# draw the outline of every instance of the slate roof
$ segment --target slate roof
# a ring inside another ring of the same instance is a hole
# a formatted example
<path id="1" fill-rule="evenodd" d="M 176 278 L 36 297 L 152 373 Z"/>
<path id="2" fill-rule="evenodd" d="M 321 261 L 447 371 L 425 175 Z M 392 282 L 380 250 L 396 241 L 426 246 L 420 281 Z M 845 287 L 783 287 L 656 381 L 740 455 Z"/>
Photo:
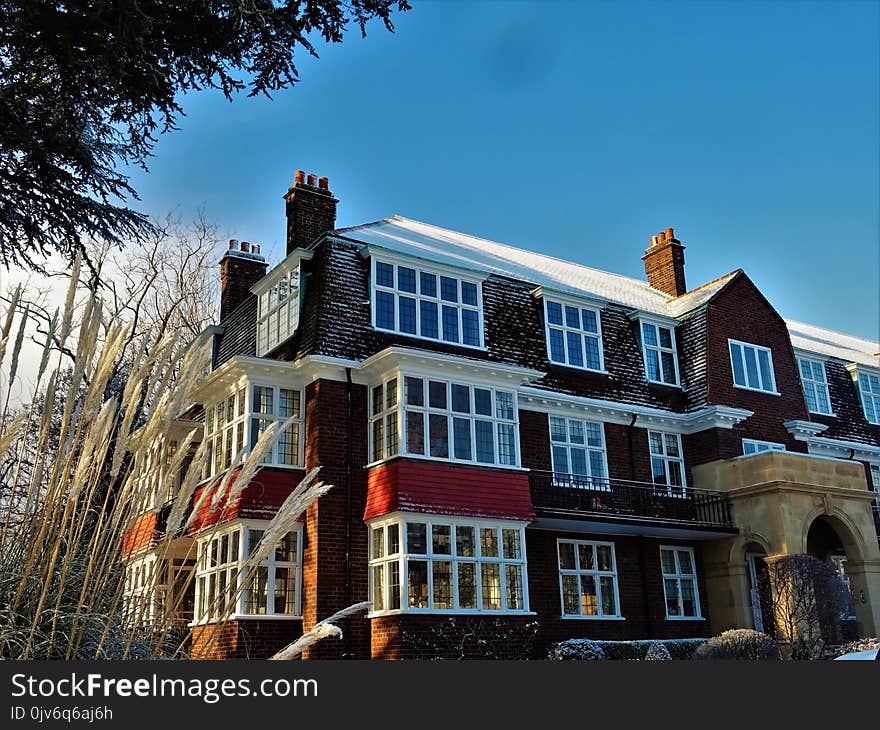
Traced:
<path id="1" fill-rule="evenodd" d="M 858 364 L 880 366 L 880 343 L 852 336 L 792 320 L 786 320 L 793 345 L 796 349 L 800 349 Z"/>

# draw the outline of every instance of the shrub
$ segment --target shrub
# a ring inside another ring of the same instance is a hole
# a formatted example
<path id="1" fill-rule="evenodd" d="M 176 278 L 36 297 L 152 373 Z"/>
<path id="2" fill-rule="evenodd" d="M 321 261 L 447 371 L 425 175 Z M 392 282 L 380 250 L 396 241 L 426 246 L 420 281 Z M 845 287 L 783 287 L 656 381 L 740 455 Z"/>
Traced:
<path id="1" fill-rule="evenodd" d="M 833 653 L 834 658 L 850 653 L 870 650 L 873 649 L 880 649 L 880 639 L 871 637 L 855 640 L 837 648 Z"/>
<path id="2" fill-rule="evenodd" d="M 670 653 L 663 643 L 657 642 L 653 642 L 649 647 L 644 659 L 646 661 L 671 661 L 672 659 Z"/>
<path id="3" fill-rule="evenodd" d="M 698 647 L 694 655 L 694 659 L 705 660 L 772 660 L 776 658 L 776 645 L 774 640 L 765 634 L 749 629 L 734 629 L 723 632 L 720 636 L 713 637 Z"/>
<path id="4" fill-rule="evenodd" d="M 588 639 L 573 639 L 567 641 L 561 642 L 553 646 L 548 657 L 552 660 L 604 660 L 607 658 L 605 653 L 598 642 Z"/>
<path id="5" fill-rule="evenodd" d="M 647 659 L 647 655 L 653 645 L 657 644 L 663 647 L 671 660 L 687 660 L 692 659 L 695 651 L 706 640 L 702 638 L 641 640 L 621 641 L 578 639 L 572 639 L 558 643 L 551 650 L 549 659 L 594 659 L 595 657 L 579 657 L 580 645 L 586 642 L 597 647 L 602 653 L 604 659 L 619 661 L 639 661 Z"/>

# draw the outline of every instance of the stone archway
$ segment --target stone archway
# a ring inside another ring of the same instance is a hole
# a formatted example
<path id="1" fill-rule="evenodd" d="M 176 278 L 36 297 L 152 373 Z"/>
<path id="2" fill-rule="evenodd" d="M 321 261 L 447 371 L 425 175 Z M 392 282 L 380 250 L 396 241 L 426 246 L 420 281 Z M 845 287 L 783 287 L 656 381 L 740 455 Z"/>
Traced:
<path id="1" fill-rule="evenodd" d="M 842 517 L 822 513 L 814 517 L 807 527 L 805 541 L 805 552 L 823 562 L 832 566 L 837 574 L 840 582 L 840 599 L 842 603 L 839 623 L 840 641 L 848 641 L 857 638 L 859 634 L 856 611 L 856 597 L 853 590 L 849 567 L 851 559 L 858 563 L 862 553 L 862 546 Z"/>

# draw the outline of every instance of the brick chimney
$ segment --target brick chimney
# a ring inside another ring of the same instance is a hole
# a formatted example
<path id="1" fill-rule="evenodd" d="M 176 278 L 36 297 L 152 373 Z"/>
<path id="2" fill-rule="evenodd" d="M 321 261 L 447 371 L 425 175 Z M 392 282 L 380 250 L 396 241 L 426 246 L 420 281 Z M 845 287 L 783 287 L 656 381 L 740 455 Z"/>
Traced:
<path id="1" fill-rule="evenodd" d="M 650 246 L 642 257 L 649 285 L 672 296 L 676 297 L 686 293 L 684 247 L 679 240 L 675 239 L 673 228 L 667 229 L 650 238 Z"/>
<path id="2" fill-rule="evenodd" d="M 318 177 L 311 172 L 307 178 L 303 170 L 296 170 L 294 182 L 284 196 L 286 203 L 287 231 L 287 254 L 300 247 L 304 248 L 315 242 L 323 233 L 334 229 L 335 225 L 337 200 L 329 189 L 328 177 Z"/>
<path id="3" fill-rule="evenodd" d="M 220 323 L 246 299 L 251 296 L 250 291 L 251 287 L 266 275 L 267 263 L 260 251 L 260 244 L 231 239 L 227 250 L 220 262 L 221 295 L 220 318 Z"/>

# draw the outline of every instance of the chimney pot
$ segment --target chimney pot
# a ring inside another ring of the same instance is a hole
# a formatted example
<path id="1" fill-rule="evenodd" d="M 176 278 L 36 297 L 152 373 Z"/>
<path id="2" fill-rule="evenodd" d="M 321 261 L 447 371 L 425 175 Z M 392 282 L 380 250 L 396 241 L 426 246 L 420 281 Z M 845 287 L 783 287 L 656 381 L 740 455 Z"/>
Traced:
<path id="1" fill-rule="evenodd" d="M 309 173 L 307 177 L 307 184 L 310 186 L 314 187 L 316 186 L 317 176 L 313 173 Z"/>
<path id="2" fill-rule="evenodd" d="M 325 176 L 323 176 L 318 179 L 318 184 L 321 189 L 325 190 L 329 190 L 329 179 Z"/>
<path id="3" fill-rule="evenodd" d="M 657 237 L 660 244 L 664 243 L 666 239 L 666 234 L 664 231 L 660 231 L 662 232 L 659 232 Z"/>
<path id="4" fill-rule="evenodd" d="M 303 170 L 295 170 L 295 183 L 302 184 L 305 180 L 305 174 Z"/>
<path id="5" fill-rule="evenodd" d="M 241 241 L 240 246 L 240 250 L 243 252 L 248 252 L 250 247 L 250 243 L 246 241 Z"/>
<path id="6" fill-rule="evenodd" d="M 238 245 L 238 241 L 235 239 L 230 239 L 229 242 L 228 246 L 229 250 L 236 250 Z"/>
<path id="7" fill-rule="evenodd" d="M 668 227 L 665 232 L 666 234 L 666 238 L 669 240 L 674 240 L 674 231 L 672 227 Z"/>
<path id="8" fill-rule="evenodd" d="M 256 254 L 260 254 L 261 249 L 261 245 L 258 243 L 252 243 L 251 245 L 251 249 L 252 253 Z"/>

